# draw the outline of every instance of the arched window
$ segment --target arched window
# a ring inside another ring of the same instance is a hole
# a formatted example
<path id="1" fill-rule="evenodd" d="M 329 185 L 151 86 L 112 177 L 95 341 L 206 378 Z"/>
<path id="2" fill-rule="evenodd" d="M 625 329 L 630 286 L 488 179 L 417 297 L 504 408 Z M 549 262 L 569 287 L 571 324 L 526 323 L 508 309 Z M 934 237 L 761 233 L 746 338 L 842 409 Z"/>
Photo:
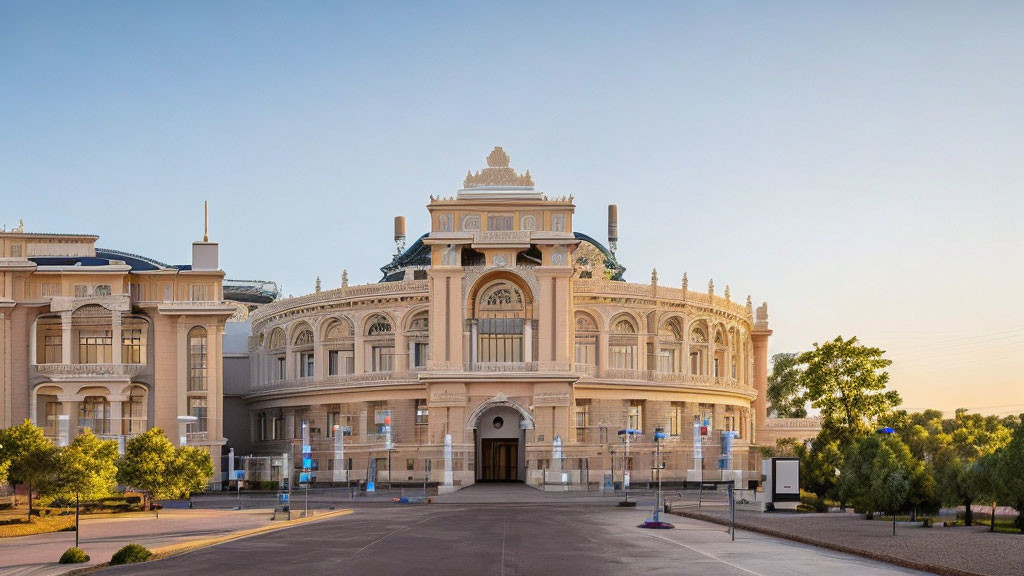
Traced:
<path id="1" fill-rule="evenodd" d="M 597 351 L 598 328 L 595 321 L 589 314 L 582 312 L 576 312 L 575 319 L 574 362 L 584 366 L 598 366 Z"/>
<path id="2" fill-rule="evenodd" d="M 427 311 L 423 311 L 416 314 L 409 323 L 409 329 L 407 334 L 409 350 L 410 368 L 426 368 L 429 355 L 429 316 Z"/>
<path id="3" fill-rule="evenodd" d="M 272 331 L 270 338 L 268 348 L 273 350 L 285 347 L 285 334 L 282 328 L 277 328 Z"/>
<path id="4" fill-rule="evenodd" d="M 375 315 L 367 322 L 367 336 L 373 336 L 388 335 L 393 332 L 392 326 L 390 320 L 383 316 L 379 315 Z"/>
<path id="5" fill-rule="evenodd" d="M 701 324 L 693 327 L 690 332 L 690 373 L 694 375 L 700 375 L 706 372 L 705 364 L 708 352 L 707 349 L 708 338 L 706 328 Z"/>
<path id="6" fill-rule="evenodd" d="M 302 346 L 309 345 L 313 344 L 314 338 L 313 333 L 311 329 L 305 329 L 299 333 L 296 337 L 294 341 L 294 346 Z"/>
<path id="7" fill-rule="evenodd" d="M 207 332 L 205 328 L 199 327 L 193 327 L 188 334 L 189 351 L 188 362 L 188 391 L 207 391 Z"/>
<path id="8" fill-rule="evenodd" d="M 301 329 L 295 337 L 293 341 L 293 351 L 298 369 L 298 376 L 301 378 L 309 378 L 314 376 L 315 353 L 313 349 L 314 337 L 312 329 L 306 324 Z"/>
<path id="9" fill-rule="evenodd" d="M 395 353 L 395 345 L 393 335 L 393 326 L 389 318 L 380 314 L 375 314 L 366 321 L 366 335 L 371 340 L 367 343 L 370 360 L 370 370 L 374 372 L 389 372 L 393 370 L 393 364 Z"/>
<path id="10" fill-rule="evenodd" d="M 523 347 L 532 346 L 525 337 L 530 314 L 525 295 L 517 285 L 509 281 L 499 280 L 489 285 L 480 293 L 475 304 L 475 318 L 471 321 L 472 343 L 476 351 L 471 351 L 471 357 L 480 363 L 516 363 L 528 361 Z"/>
<path id="11" fill-rule="evenodd" d="M 354 345 L 352 324 L 346 319 L 335 319 L 328 324 L 324 332 L 324 340 L 326 344 L 328 361 L 327 371 L 329 376 L 346 375 L 354 373 Z"/>
<path id="12" fill-rule="evenodd" d="M 680 364 L 679 360 L 682 353 L 682 330 L 677 319 L 670 319 L 664 322 L 659 330 L 658 341 L 658 351 L 656 361 L 657 362 L 656 369 L 660 372 L 676 372 L 680 370 Z"/>
<path id="13" fill-rule="evenodd" d="M 622 318 L 612 322 L 612 329 L 609 335 L 609 369 L 635 370 L 637 365 L 637 329 L 634 323 L 628 318 Z"/>

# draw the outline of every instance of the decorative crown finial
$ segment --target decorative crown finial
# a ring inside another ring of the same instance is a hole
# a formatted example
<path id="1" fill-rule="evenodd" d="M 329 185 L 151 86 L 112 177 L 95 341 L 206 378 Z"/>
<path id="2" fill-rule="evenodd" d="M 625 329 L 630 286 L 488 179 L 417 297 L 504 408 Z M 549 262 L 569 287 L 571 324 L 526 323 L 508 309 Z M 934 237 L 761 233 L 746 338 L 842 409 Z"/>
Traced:
<path id="1" fill-rule="evenodd" d="M 347 269 L 343 269 L 342 275 L 341 286 L 343 289 L 348 287 L 348 276 Z"/>
<path id="2" fill-rule="evenodd" d="M 725 288 L 724 295 L 727 301 L 731 301 L 731 295 L 730 286 L 727 284 Z"/>
<path id="3" fill-rule="evenodd" d="M 319 276 L 316 277 L 315 286 L 315 292 L 317 293 L 321 292 L 321 280 Z"/>
<path id="4" fill-rule="evenodd" d="M 656 287 L 658 284 L 658 273 L 655 267 L 652 269 L 651 278 L 651 285 Z"/>
<path id="5" fill-rule="evenodd" d="M 746 310 L 748 314 L 751 313 L 752 309 L 752 303 L 751 296 L 747 294 L 746 303 Z"/>
<path id="6" fill-rule="evenodd" d="M 685 271 L 682 277 L 682 289 L 684 293 L 684 297 L 685 296 L 685 292 L 688 291 L 688 276 L 686 272 Z"/>
<path id="7" fill-rule="evenodd" d="M 708 294 L 712 296 L 714 295 L 714 283 L 713 279 L 710 279 L 708 285 Z"/>
<path id="8" fill-rule="evenodd" d="M 510 158 L 501 146 L 496 146 L 487 157 L 487 163 L 489 167 L 496 168 L 502 168 L 509 167 L 510 163 Z"/>
<path id="9" fill-rule="evenodd" d="M 488 167 L 475 173 L 468 172 L 463 184 L 465 189 L 480 187 L 533 187 L 534 183 L 528 170 L 522 175 L 518 174 L 510 165 L 510 157 L 500 146 L 496 146 L 487 157 L 487 163 Z"/>

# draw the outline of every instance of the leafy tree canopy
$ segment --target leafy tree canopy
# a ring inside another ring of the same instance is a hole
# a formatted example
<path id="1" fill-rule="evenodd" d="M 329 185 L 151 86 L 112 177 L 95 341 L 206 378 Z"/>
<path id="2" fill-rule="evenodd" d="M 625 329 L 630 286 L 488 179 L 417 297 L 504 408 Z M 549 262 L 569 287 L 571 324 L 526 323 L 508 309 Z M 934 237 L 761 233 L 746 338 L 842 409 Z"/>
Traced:
<path id="1" fill-rule="evenodd" d="M 100 440 L 88 429 L 74 438 L 70 445 L 57 449 L 53 474 L 41 490 L 44 495 L 54 499 L 73 500 L 77 495 L 84 500 L 95 500 L 109 495 L 115 490 L 117 469 L 115 463 L 118 457 L 117 442 L 110 440 Z"/>
<path id="2" fill-rule="evenodd" d="M 791 353 L 779 353 L 772 356 L 772 370 L 768 378 L 768 384 L 766 397 L 770 414 L 773 410 L 780 417 L 802 418 L 807 416 L 806 401 L 803 396 L 803 386 L 801 380 L 802 368 L 798 360 L 798 355 Z"/>
<path id="3" fill-rule="evenodd" d="M 158 428 L 153 428 L 129 441 L 126 446 L 125 454 L 118 462 L 117 480 L 121 483 L 150 493 L 155 499 L 168 499 L 188 496 L 193 492 L 201 490 L 213 474 L 213 465 L 209 453 L 199 448 L 186 446 L 175 449 L 162 430 Z"/>
<path id="4" fill-rule="evenodd" d="M 840 336 L 821 345 L 815 343 L 813 350 L 801 354 L 797 360 L 806 366 L 802 379 L 807 390 L 806 397 L 821 414 L 823 432 L 827 437 L 838 440 L 844 449 L 857 439 L 869 433 L 880 418 L 889 413 L 902 402 L 897 391 L 885 390 L 890 376 L 885 370 L 891 363 L 881 349 L 860 345 L 857 338 L 844 339 Z"/>

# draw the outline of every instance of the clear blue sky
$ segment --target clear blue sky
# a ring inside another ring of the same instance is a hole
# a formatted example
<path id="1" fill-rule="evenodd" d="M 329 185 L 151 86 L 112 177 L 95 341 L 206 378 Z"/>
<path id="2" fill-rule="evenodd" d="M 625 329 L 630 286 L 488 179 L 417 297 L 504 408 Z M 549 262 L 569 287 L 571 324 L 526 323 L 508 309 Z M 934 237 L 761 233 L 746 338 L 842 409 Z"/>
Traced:
<path id="1" fill-rule="evenodd" d="M 887 348 L 895 362 L 892 380 L 910 408 L 968 406 L 999 413 L 1024 411 L 1024 269 L 1024 198 L 1024 4 L 1017 2 L 716 3 L 471 3 L 453 4 L 12 2 L 0 1 L 0 222 L 12 225 L 24 217 L 28 231 L 97 233 L 101 244 L 176 263 L 189 262 L 190 242 L 202 236 L 202 200 L 211 202 L 211 239 L 221 242 L 221 262 L 230 277 L 273 279 L 294 295 L 311 291 L 317 274 L 332 288 L 346 267 L 353 283 L 373 282 L 392 252 L 391 218 L 404 213 L 412 238 L 426 229 L 428 195 L 454 193 L 468 169 L 479 169 L 493 145 L 503 145 L 519 170 L 530 169 L 541 191 L 577 198 L 576 229 L 604 239 L 606 204 L 620 204 L 620 256 L 632 281 L 646 281 L 656 265 L 663 284 L 676 284 L 687 270 L 693 287 L 730 284 L 735 297 L 769 301 L 774 329 L 772 351 L 800 350 L 841 333 Z"/>

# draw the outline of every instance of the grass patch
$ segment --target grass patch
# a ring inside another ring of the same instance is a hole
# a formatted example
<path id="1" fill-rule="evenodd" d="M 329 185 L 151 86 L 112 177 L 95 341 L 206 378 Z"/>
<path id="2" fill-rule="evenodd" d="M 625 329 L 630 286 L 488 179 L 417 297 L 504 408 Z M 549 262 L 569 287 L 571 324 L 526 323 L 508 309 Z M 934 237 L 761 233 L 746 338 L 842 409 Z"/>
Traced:
<path id="1" fill-rule="evenodd" d="M 46 517 L 34 517 L 29 521 L 21 520 L 9 522 L 0 526 L 0 538 L 14 537 L 62 531 L 73 530 L 75 521 L 74 516 L 50 516 Z"/>

